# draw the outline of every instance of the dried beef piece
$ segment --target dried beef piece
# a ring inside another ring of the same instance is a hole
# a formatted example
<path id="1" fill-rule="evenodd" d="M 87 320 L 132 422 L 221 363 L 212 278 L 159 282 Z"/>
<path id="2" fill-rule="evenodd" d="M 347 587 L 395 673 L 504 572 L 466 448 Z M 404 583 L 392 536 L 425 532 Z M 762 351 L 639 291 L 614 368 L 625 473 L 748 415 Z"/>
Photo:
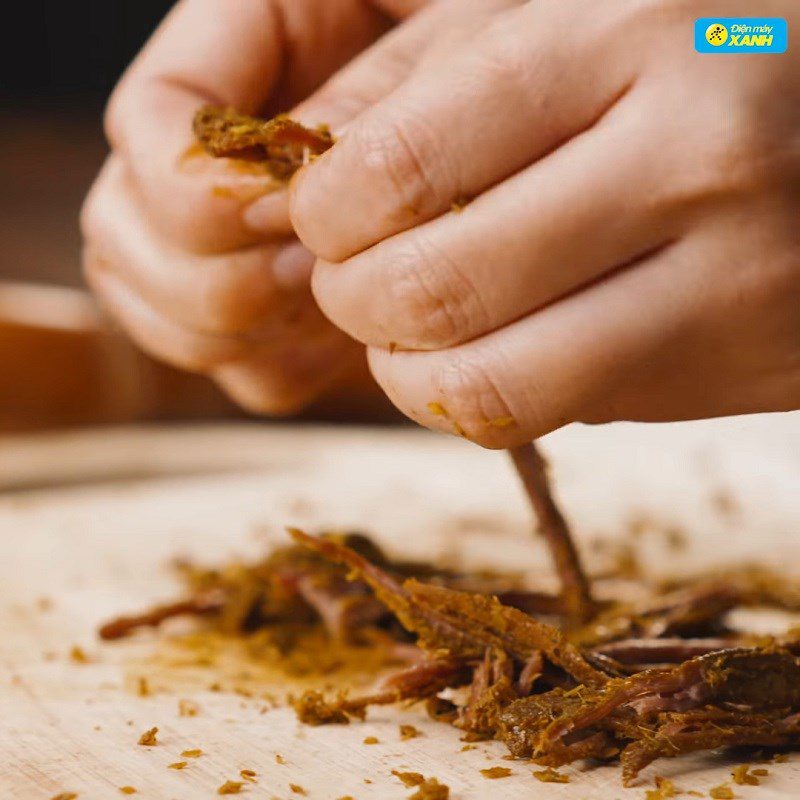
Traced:
<path id="1" fill-rule="evenodd" d="M 423 647 L 432 652 L 443 651 L 456 658 L 480 660 L 488 647 L 502 650 L 523 663 L 539 650 L 579 683 L 602 685 L 608 677 L 587 662 L 578 648 L 571 644 L 558 629 L 539 621 L 516 609 L 503 606 L 496 598 L 470 594 L 409 579 L 402 584 L 349 548 L 334 541 L 311 536 L 296 529 L 289 529 L 295 541 L 350 567 L 374 589 L 377 597 L 391 609 L 406 629 L 417 634 Z"/>
<path id="2" fill-rule="evenodd" d="M 460 728 L 473 734 L 490 737 L 495 733 L 498 713 L 511 702 L 519 697 L 516 686 L 514 663 L 502 650 L 487 650 L 483 660 L 475 669 L 466 702 L 460 709 L 455 725 Z"/>
<path id="3" fill-rule="evenodd" d="M 565 519 L 553 498 L 548 479 L 546 462 L 532 442 L 509 450 L 510 457 L 538 521 L 539 530 L 546 542 L 561 584 L 561 595 L 568 621 L 574 624 L 584 622 L 595 613 L 596 607 L 592 598 L 589 581 L 583 569 L 577 549 Z"/>
<path id="4" fill-rule="evenodd" d="M 311 129 L 285 116 L 278 116 L 270 120 L 264 120 L 241 114 L 230 108 L 204 106 L 197 111 L 192 125 L 195 136 L 209 154 L 216 157 L 224 157 L 262 163 L 269 174 L 281 181 L 286 181 L 301 167 L 330 148 L 335 141 L 325 126 Z"/>
<path id="5" fill-rule="evenodd" d="M 789 723 L 762 715 L 749 715 L 731 712 L 724 716 L 720 714 L 718 709 L 708 708 L 690 715 L 666 714 L 664 722 L 647 736 L 632 742 L 625 747 L 620 756 L 623 772 L 623 783 L 630 786 L 641 770 L 659 758 L 672 758 L 688 753 L 730 746 L 761 746 L 766 747 L 797 746 L 800 742 L 800 727 L 795 720 Z"/>
<path id="6" fill-rule="evenodd" d="M 782 650 L 738 649 L 705 654 L 672 668 L 648 670 L 624 679 L 611 680 L 601 688 L 579 687 L 569 691 L 559 689 L 514 701 L 498 716 L 499 736 L 516 756 L 527 755 L 543 765 L 556 766 L 577 758 L 600 757 L 603 750 L 626 745 L 627 780 L 632 780 L 641 765 L 660 757 L 679 733 L 684 751 L 719 746 L 705 743 L 778 744 L 795 740 L 799 716 L 788 712 L 800 708 L 800 664 L 794 655 Z M 749 738 L 737 735 L 721 736 L 721 730 L 741 730 L 748 725 L 758 732 Z M 768 717 L 774 718 L 771 724 L 755 724 Z M 765 737 L 762 731 L 768 729 L 772 738 Z"/>

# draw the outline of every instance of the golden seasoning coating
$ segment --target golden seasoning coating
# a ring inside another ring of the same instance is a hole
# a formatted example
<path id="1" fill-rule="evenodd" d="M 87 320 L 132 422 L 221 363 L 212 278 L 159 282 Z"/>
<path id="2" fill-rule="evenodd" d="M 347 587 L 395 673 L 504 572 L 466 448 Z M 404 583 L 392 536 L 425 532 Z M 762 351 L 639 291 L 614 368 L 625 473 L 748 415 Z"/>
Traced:
<path id="1" fill-rule="evenodd" d="M 328 129 L 323 126 L 316 129 L 310 129 L 284 116 L 279 116 L 268 121 L 240 114 L 229 108 L 206 106 L 196 112 L 193 128 L 197 140 L 211 156 L 231 158 L 261 163 L 270 175 L 280 181 L 287 181 L 299 168 L 331 147 L 334 141 Z"/>

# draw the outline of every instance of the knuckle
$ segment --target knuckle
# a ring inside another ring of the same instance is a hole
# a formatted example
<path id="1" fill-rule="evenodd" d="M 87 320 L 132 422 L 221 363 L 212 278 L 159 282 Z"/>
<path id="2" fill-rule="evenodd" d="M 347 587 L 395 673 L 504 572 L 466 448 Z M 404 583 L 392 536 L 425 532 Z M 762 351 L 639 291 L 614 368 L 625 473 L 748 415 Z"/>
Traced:
<path id="1" fill-rule="evenodd" d="M 385 293 L 392 318 L 391 335 L 398 343 L 411 347 L 426 349 L 436 349 L 459 343 L 468 332 L 472 318 L 470 311 L 474 303 L 470 302 L 471 290 L 458 268 L 438 250 L 419 239 L 399 253 L 393 255 L 389 264 L 379 272 L 386 283 Z"/>
<path id="2" fill-rule="evenodd" d="M 389 207 L 386 212 L 392 221 L 406 222 L 409 218 L 425 214 L 437 207 L 450 192 L 440 184 L 441 170 L 435 169 L 433 165 L 443 163 L 435 137 L 430 128 L 420 121 L 407 118 L 384 123 L 379 127 L 365 126 L 358 130 L 357 145 L 361 163 L 378 185 L 386 186 Z"/>
<path id="3" fill-rule="evenodd" d="M 692 159 L 677 165 L 673 187 L 673 200 L 680 203 L 695 203 L 721 198 L 735 197 L 767 187 L 781 184 L 784 180 L 785 160 L 778 144 L 783 137 L 774 136 L 767 125 L 758 123 L 758 113 L 744 102 L 731 104 L 734 108 L 720 116 L 715 124 L 704 123 L 698 127 Z"/>

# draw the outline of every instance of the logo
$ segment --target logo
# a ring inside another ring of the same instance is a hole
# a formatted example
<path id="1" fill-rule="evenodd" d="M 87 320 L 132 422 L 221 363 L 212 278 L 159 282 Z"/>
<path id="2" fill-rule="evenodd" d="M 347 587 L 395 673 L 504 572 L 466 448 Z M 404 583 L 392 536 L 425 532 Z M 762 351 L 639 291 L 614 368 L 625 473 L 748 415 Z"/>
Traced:
<path id="1" fill-rule="evenodd" d="M 705 34 L 706 41 L 713 46 L 718 47 L 724 44 L 728 38 L 728 30 L 725 25 L 718 23 L 713 23 L 707 27 Z"/>
<path id="2" fill-rule="evenodd" d="M 788 47 L 788 30 L 786 20 L 782 18 L 700 18 L 695 21 L 694 34 L 695 50 L 700 53 L 728 54 L 733 53 L 785 53 Z"/>

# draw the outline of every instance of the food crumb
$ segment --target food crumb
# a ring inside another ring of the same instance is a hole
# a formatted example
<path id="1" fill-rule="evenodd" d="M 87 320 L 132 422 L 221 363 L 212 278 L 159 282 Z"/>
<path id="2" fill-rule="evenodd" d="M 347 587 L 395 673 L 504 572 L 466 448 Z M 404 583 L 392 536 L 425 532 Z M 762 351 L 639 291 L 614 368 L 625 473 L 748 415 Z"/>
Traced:
<path id="1" fill-rule="evenodd" d="M 407 740 L 411 739 L 416 738 L 422 735 L 420 731 L 414 726 L 409 724 L 401 724 L 399 727 L 399 731 L 401 740 Z"/>
<path id="2" fill-rule="evenodd" d="M 677 796 L 678 792 L 673 782 L 662 776 L 656 776 L 655 781 L 656 789 L 652 790 L 647 790 L 645 796 L 645 800 L 668 800 Z"/>
<path id="3" fill-rule="evenodd" d="M 749 765 L 743 764 L 732 770 L 731 774 L 734 782 L 738 785 L 760 785 L 759 777 L 755 773 L 755 770 L 752 774 L 749 770 Z"/>
<path id="4" fill-rule="evenodd" d="M 506 416 L 500 416 L 492 418 L 488 421 L 488 425 L 495 428 L 504 429 L 512 426 L 516 424 L 516 419 L 512 416 L 508 415 Z"/>
<path id="5" fill-rule="evenodd" d="M 69 792 L 64 792 L 56 795 L 51 798 L 51 800 L 75 800 L 79 797 L 77 793 Z"/>
<path id="6" fill-rule="evenodd" d="M 765 768 L 756 768 L 751 770 L 752 774 L 759 777 L 763 777 L 769 775 L 769 770 Z"/>
<path id="7" fill-rule="evenodd" d="M 217 791 L 217 795 L 226 795 L 239 794 L 244 784 L 242 782 L 232 781 L 227 781 L 219 787 Z"/>
<path id="8" fill-rule="evenodd" d="M 430 402 L 426 405 L 428 409 L 433 415 L 447 417 L 448 413 L 444 406 L 441 403 L 433 401 L 435 402 Z"/>
<path id="9" fill-rule="evenodd" d="M 379 739 L 377 737 L 373 736 L 368 736 L 363 739 L 363 744 L 368 745 L 372 745 L 377 744 L 379 743 Z"/>
<path id="10" fill-rule="evenodd" d="M 168 765 L 169 769 L 181 770 L 185 768 L 189 763 L 185 761 L 178 761 L 180 762 L 175 762 Z"/>
<path id="11" fill-rule="evenodd" d="M 466 744 L 465 744 L 460 748 L 460 752 L 464 752 L 478 749 L 477 745 L 468 743 Z"/>
<path id="12" fill-rule="evenodd" d="M 391 774 L 398 778 L 405 786 L 410 788 L 421 785 L 425 782 L 425 778 L 421 773 L 415 772 L 401 772 L 397 770 L 392 770 Z"/>
<path id="13" fill-rule="evenodd" d="M 292 792 L 299 795 L 306 796 L 307 792 L 305 788 L 297 784 L 289 783 L 289 787 Z"/>
<path id="14" fill-rule="evenodd" d="M 479 771 L 486 779 L 498 779 L 507 777 L 511 775 L 512 771 L 510 768 L 498 766 L 482 769 Z"/>
<path id="15" fill-rule="evenodd" d="M 138 696 L 142 697 L 146 697 L 151 695 L 151 689 L 147 678 L 142 676 L 138 678 L 137 685 L 137 692 Z"/>
<path id="16" fill-rule="evenodd" d="M 546 783 L 569 783 L 570 779 L 568 775 L 559 772 L 551 768 L 546 768 L 546 769 L 535 771 L 532 773 L 535 778 L 541 782 Z"/>
<path id="17" fill-rule="evenodd" d="M 204 751 L 200 749 L 188 749 L 181 752 L 180 756 L 187 758 L 197 758 L 204 755 Z"/>
<path id="18" fill-rule="evenodd" d="M 733 790 L 726 784 L 722 784 L 709 790 L 709 796 L 715 800 L 734 800 L 735 796 Z"/>
<path id="19" fill-rule="evenodd" d="M 277 764 L 284 765 L 286 764 L 286 761 L 284 757 L 280 754 L 276 754 L 275 756 L 275 760 Z"/>
<path id="20" fill-rule="evenodd" d="M 157 735 L 159 729 L 158 727 L 154 727 L 141 734 L 138 740 L 138 744 L 144 746 L 153 746 L 158 744 Z"/>
<path id="21" fill-rule="evenodd" d="M 71 661 L 76 664 L 85 664 L 89 663 L 89 659 L 85 651 L 79 645 L 75 645 L 70 649 L 69 656 Z"/>
<path id="22" fill-rule="evenodd" d="M 136 788 L 132 786 L 123 786 L 119 788 L 120 792 L 127 795 L 131 795 L 137 792 Z"/>
<path id="23" fill-rule="evenodd" d="M 200 707 L 194 702 L 187 699 L 180 699 L 178 702 L 178 708 L 179 716 L 184 717 L 194 717 L 199 713 Z"/>
<path id="24" fill-rule="evenodd" d="M 430 778 L 421 783 L 416 792 L 408 798 L 411 800 L 448 800 L 450 793 L 449 786 L 440 783 L 436 778 Z"/>
<path id="25" fill-rule="evenodd" d="M 249 782 L 256 782 L 257 773 L 253 770 L 249 769 L 241 769 L 239 775 L 244 779 Z"/>

